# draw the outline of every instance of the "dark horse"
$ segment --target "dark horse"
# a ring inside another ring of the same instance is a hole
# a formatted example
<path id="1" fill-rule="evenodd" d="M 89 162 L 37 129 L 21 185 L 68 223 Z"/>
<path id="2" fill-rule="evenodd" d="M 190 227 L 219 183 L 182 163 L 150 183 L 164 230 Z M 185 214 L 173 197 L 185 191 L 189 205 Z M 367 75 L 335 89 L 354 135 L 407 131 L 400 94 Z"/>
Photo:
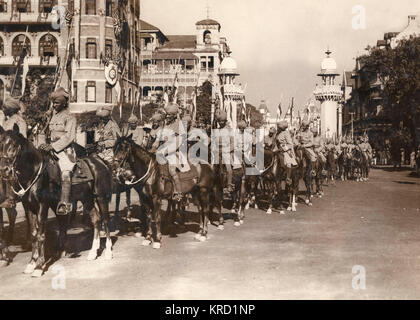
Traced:
<path id="1" fill-rule="evenodd" d="M 121 168 L 127 163 L 136 176 L 136 189 L 139 193 L 142 202 L 145 207 L 147 215 L 147 233 L 142 245 L 149 245 L 153 242 L 153 248 L 160 249 L 162 237 L 161 227 L 161 214 L 162 200 L 166 199 L 168 202 L 168 210 L 173 216 L 173 183 L 168 171 L 168 165 L 159 164 L 155 155 L 150 153 L 142 147 L 135 144 L 130 136 L 126 137 L 119 137 L 114 147 L 114 170 Z M 200 227 L 196 237 L 199 241 L 205 241 L 207 238 L 210 210 L 210 195 L 215 184 L 214 172 L 209 164 L 200 163 L 195 165 L 198 175 L 197 181 L 191 181 L 188 189 L 183 193 L 191 193 L 193 197 L 198 200 L 200 215 Z M 155 234 L 152 229 L 156 230 Z"/>
<path id="2" fill-rule="evenodd" d="M 300 146 L 295 147 L 295 152 L 298 163 L 299 168 L 298 172 L 299 178 L 303 179 L 305 184 L 306 190 L 306 197 L 305 202 L 308 206 L 312 206 L 312 180 L 315 175 L 315 171 L 312 170 L 315 165 L 311 160 L 309 155 L 305 149 Z"/>
<path id="3" fill-rule="evenodd" d="M 61 188 L 60 183 L 60 170 L 57 162 L 53 160 L 54 156 L 40 151 L 30 142 L 21 135 L 16 125 L 12 130 L 4 132 L 1 127 L 2 138 L 0 143 L 1 160 L 0 167 L 3 177 L 15 194 L 22 198 L 22 202 L 29 211 L 28 215 L 32 238 L 32 253 L 30 261 L 24 272 L 38 278 L 42 275 L 46 266 L 45 248 L 46 228 L 46 223 L 48 216 L 48 211 L 51 207 L 55 214 L 60 197 Z M 102 163 L 91 157 L 84 158 L 92 174 L 93 181 L 84 182 L 72 186 L 72 202 L 81 201 L 90 214 L 94 228 L 93 244 L 88 256 L 88 260 L 94 260 L 97 256 L 100 245 L 99 230 L 101 218 L 105 220 L 105 231 L 107 236 L 105 254 L 106 259 L 112 259 L 112 243 L 109 232 L 108 224 L 109 220 L 108 211 L 108 205 L 111 193 L 111 177 L 109 171 Z M 68 215 L 56 215 L 59 227 L 58 246 L 58 257 L 62 256 L 65 252 L 66 235 L 68 223 Z"/>

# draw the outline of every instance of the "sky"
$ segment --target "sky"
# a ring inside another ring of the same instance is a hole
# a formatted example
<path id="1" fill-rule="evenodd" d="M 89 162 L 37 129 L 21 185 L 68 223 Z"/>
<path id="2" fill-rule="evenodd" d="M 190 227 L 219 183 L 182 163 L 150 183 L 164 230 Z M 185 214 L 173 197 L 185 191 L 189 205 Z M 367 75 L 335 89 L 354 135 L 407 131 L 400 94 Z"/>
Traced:
<path id="1" fill-rule="evenodd" d="M 383 38 L 385 32 L 402 31 L 408 24 L 408 15 L 420 15 L 420 0 L 414 0 L 249 0 L 141 0 L 141 18 L 158 27 L 166 34 L 195 34 L 195 22 L 207 18 L 207 8 L 209 8 L 209 16 L 221 24 L 221 34 L 226 37 L 232 52 L 232 57 L 237 61 L 240 74 L 239 83 L 246 84 L 246 101 L 256 106 L 265 98 L 270 111 L 274 112 L 281 101 L 284 113 L 293 96 L 296 108 L 302 108 L 311 96 L 316 84 L 320 82 L 317 74 L 328 47 L 337 63 L 337 73 L 342 74 L 343 70 L 350 71 L 354 69 L 356 56 L 364 53 L 367 45 L 376 45 L 376 41 Z M 365 15 L 365 28 L 354 29 L 354 22 L 364 22 L 359 18 L 364 9 Z"/>

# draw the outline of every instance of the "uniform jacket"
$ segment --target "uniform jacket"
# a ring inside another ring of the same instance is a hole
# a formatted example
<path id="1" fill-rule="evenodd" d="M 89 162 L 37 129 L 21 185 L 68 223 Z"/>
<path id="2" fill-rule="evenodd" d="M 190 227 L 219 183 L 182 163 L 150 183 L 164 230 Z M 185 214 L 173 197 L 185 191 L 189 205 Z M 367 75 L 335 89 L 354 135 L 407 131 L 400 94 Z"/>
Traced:
<path id="1" fill-rule="evenodd" d="M 276 139 L 277 141 L 278 148 L 284 152 L 288 151 L 293 149 L 293 141 L 289 131 L 285 130 L 278 134 Z"/>
<path id="2" fill-rule="evenodd" d="M 68 108 L 67 108 L 57 113 L 54 111 L 53 115 L 49 124 L 49 127 L 51 135 L 51 141 L 53 149 L 57 152 L 59 152 L 65 149 L 71 145 L 74 141 L 76 137 L 76 118 L 70 112 Z"/>
<path id="3" fill-rule="evenodd" d="M 311 131 L 307 130 L 307 131 L 300 132 L 297 137 L 298 137 L 298 140 L 301 145 L 306 148 L 311 148 L 313 145 L 313 134 Z"/>
<path id="4" fill-rule="evenodd" d="M 113 120 L 109 120 L 104 127 L 97 130 L 96 141 L 100 143 L 99 144 L 104 146 L 106 150 L 107 149 L 114 147 L 115 143 L 117 139 L 117 135 L 122 135 L 118 126 Z"/>

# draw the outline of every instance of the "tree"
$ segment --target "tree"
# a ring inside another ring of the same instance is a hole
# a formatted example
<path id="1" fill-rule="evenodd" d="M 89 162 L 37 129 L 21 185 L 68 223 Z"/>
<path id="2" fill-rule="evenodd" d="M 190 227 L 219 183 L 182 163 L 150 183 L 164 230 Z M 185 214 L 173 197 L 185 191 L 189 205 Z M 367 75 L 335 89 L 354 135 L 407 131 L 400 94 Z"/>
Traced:
<path id="1" fill-rule="evenodd" d="M 264 122 L 264 120 L 262 114 L 258 111 L 256 107 L 251 104 L 247 103 L 246 104 L 246 111 L 250 116 L 250 125 L 255 128 L 259 128 L 263 126 Z"/>
<path id="2" fill-rule="evenodd" d="M 207 124 L 210 124 L 211 115 L 212 97 L 212 86 L 213 86 L 209 81 L 205 81 L 202 85 L 202 86 L 198 88 L 198 94 L 196 99 L 197 111 L 197 119 L 201 118 L 205 119 Z"/>
<path id="3" fill-rule="evenodd" d="M 420 137 L 418 128 L 420 127 L 420 119 L 419 115 L 420 109 L 420 37 L 412 37 L 401 40 L 395 48 L 391 48 L 381 49 L 376 47 L 370 48 L 369 53 L 361 58 L 366 70 L 366 76 L 377 76 L 383 85 L 381 93 L 385 113 L 388 114 L 392 122 L 394 129 L 398 129 L 401 122 L 408 128 L 412 139 L 413 147 L 416 147 L 420 141 Z M 369 85 L 368 80 L 365 85 Z"/>

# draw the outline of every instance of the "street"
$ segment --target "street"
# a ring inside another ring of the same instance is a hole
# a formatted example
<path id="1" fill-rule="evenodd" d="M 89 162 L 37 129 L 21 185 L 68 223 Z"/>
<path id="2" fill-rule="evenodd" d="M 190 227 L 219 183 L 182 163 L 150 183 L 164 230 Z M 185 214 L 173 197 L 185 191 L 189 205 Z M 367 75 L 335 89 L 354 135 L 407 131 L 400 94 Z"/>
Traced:
<path id="1" fill-rule="evenodd" d="M 211 225 L 209 229 L 209 239 L 204 243 L 194 240 L 193 224 L 187 224 L 186 229 L 175 238 L 164 236 L 161 250 L 141 246 L 142 239 L 135 237 L 133 232 L 118 237 L 113 247 L 114 259 L 108 262 L 102 256 L 94 261 L 86 261 L 90 242 L 90 233 L 77 234 L 77 230 L 70 230 L 69 240 L 72 248 L 77 248 L 82 252 L 55 262 L 42 277 L 36 279 L 22 273 L 30 256 L 30 252 L 22 252 L 21 246 L 26 228 L 21 212 L 14 245 L 11 249 L 17 253 L 12 263 L 0 270 L 0 299 L 240 299 L 420 299 L 420 178 L 411 177 L 408 170 L 393 171 L 389 168 L 371 170 L 369 182 L 339 181 L 333 186 L 325 187 L 325 196 L 321 199 L 316 198 L 312 207 L 299 203 L 297 212 L 280 215 L 276 209 L 272 215 L 266 215 L 265 211 L 252 209 L 246 211 L 245 224 L 234 228 L 232 220 L 227 220 L 224 232 Z M 352 270 L 365 270 L 365 289 L 354 287 L 353 277 L 358 276 Z M 65 288 L 54 288 L 55 277 L 61 272 L 64 276 Z M 135 195 L 133 203 L 138 203 Z"/>

